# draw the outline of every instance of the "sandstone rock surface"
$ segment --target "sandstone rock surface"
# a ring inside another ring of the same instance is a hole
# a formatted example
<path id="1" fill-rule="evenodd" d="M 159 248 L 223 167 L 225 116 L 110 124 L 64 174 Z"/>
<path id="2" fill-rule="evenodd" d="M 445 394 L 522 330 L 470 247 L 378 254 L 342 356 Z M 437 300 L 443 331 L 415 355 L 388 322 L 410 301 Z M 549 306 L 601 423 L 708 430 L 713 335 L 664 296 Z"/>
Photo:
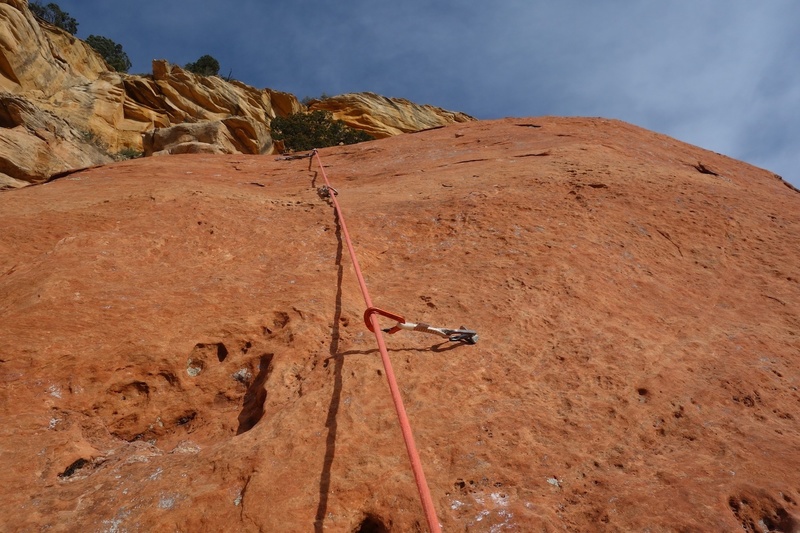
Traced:
<path id="1" fill-rule="evenodd" d="M 482 337 L 476 346 L 449 344 L 419 333 L 401 332 L 386 338 L 444 531 L 797 531 L 800 499 L 800 195 L 767 171 L 617 121 L 544 118 L 467 123 L 320 152 L 341 201 L 375 305 L 433 325 L 475 328 Z M 425 525 L 374 339 L 361 322 L 364 305 L 331 208 L 318 194 L 320 176 L 307 160 L 276 161 L 274 157 L 201 154 L 139 159 L 81 171 L 46 184 L 0 193 L 0 481 L 0 530 L 17 531 L 415 531 Z"/>
<path id="2" fill-rule="evenodd" d="M 49 111 L 39 108 L 31 101 L 20 96 L 0 93 L 0 159 L 0 189 L 24 186 L 30 183 L 40 181 L 46 176 L 59 172 L 113 161 L 99 145 L 95 137 L 87 132 L 78 131 L 63 119 Z M 75 146 L 80 146 L 81 150 L 76 150 Z"/>
<path id="3" fill-rule="evenodd" d="M 402 98 L 391 98 L 368 92 L 343 94 L 309 102 L 309 110 L 323 110 L 330 111 L 335 119 L 342 120 L 351 127 L 365 131 L 377 138 L 382 138 L 434 128 L 454 123 L 474 121 L 474 118 L 464 113 L 450 111 L 434 106 L 416 104 Z"/>
<path id="4" fill-rule="evenodd" d="M 153 61 L 153 75 L 130 75 L 114 72 L 90 46 L 66 32 L 46 23 L 39 23 L 22 0 L 0 0 L 0 99 L 24 100 L 30 118 L 21 123 L 0 124 L 0 190 L 44 181 L 52 175 L 66 170 L 107 163 L 138 153 L 162 155 L 187 152 L 264 154 L 276 151 L 269 133 L 269 122 L 276 116 L 284 116 L 306 109 L 294 95 L 270 89 L 257 89 L 235 80 L 226 80 L 217 76 L 197 76 L 163 60 Z M 369 94 L 341 96 L 342 109 L 332 108 L 354 127 L 361 127 L 382 137 L 465 119 L 466 115 Z M 50 134 L 42 136 L 41 123 L 47 123 Z M 19 155 L 27 150 L 33 155 L 26 160 Z M 194 132 L 200 137 L 187 139 Z"/>

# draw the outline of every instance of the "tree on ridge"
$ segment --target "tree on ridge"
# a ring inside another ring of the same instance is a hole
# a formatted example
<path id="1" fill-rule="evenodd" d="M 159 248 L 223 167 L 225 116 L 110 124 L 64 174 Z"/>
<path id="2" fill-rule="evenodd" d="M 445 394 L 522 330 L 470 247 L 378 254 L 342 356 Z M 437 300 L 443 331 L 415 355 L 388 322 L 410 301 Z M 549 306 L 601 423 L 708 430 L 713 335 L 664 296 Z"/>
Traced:
<path id="1" fill-rule="evenodd" d="M 213 57 L 209 55 L 202 55 L 197 61 L 188 63 L 183 67 L 187 70 L 195 74 L 206 76 L 214 76 L 218 75 L 220 68 L 219 62 Z"/>
<path id="2" fill-rule="evenodd" d="M 73 35 L 77 33 L 78 22 L 66 12 L 65 12 L 55 3 L 49 3 L 45 6 L 37 0 L 29 4 L 29 9 L 38 18 L 63 29 Z"/>
<path id="3" fill-rule="evenodd" d="M 115 70 L 119 72 L 127 72 L 132 65 L 128 56 L 124 51 L 121 45 L 106 37 L 91 35 L 86 39 L 86 43 L 99 53 L 110 66 Z"/>

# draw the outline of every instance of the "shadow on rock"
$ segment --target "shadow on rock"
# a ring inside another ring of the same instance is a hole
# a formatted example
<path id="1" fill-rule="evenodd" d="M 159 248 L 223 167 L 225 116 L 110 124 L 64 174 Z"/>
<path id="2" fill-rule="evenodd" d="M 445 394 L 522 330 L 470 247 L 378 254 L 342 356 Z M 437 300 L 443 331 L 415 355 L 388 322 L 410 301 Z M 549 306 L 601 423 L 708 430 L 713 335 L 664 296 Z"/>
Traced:
<path id="1" fill-rule="evenodd" d="M 264 412 L 264 404 L 267 396 L 267 392 L 264 386 L 272 370 L 271 362 L 274 354 L 265 354 L 260 357 L 259 366 L 259 371 L 255 378 L 248 388 L 243 400 L 243 407 L 238 416 L 239 425 L 236 432 L 237 435 L 247 432 L 255 426 L 263 416 Z"/>

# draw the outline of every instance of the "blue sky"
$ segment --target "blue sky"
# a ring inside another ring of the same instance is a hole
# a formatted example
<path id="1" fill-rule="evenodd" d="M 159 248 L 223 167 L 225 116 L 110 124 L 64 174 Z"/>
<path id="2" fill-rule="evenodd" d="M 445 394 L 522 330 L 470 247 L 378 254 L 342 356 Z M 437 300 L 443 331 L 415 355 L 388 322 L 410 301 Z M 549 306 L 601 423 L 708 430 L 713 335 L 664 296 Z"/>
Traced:
<path id="1" fill-rule="evenodd" d="M 800 2 L 793 0 L 676 0 L 657 2 L 625 0 L 495 0 L 491 2 L 443 0 L 167 0 L 61 0 L 56 3 L 79 21 L 78 36 L 103 35 L 121 44 L 133 62 L 131 73 L 151 73 L 151 59 L 166 59 L 181 66 L 207 53 L 220 60 L 222 72 L 253 86 L 277 89 L 302 97 L 368 91 L 465 112 L 480 119 L 547 115 L 594 116 L 620 119 L 773 171 L 800 188 L 800 22 Z"/>

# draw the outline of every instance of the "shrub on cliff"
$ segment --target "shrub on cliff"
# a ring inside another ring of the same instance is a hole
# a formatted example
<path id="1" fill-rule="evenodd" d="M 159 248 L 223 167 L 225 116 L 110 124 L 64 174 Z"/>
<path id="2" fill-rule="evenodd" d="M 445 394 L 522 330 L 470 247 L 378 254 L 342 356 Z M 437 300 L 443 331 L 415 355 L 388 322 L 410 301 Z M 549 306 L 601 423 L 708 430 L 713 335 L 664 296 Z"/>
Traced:
<path id="1" fill-rule="evenodd" d="M 131 66 L 130 60 L 128 56 L 123 50 L 121 45 L 106 37 L 91 35 L 85 41 L 102 56 L 107 63 L 118 72 L 128 72 Z"/>
<path id="2" fill-rule="evenodd" d="M 73 35 L 77 33 L 78 22 L 66 12 L 62 11 L 56 3 L 49 3 L 43 6 L 38 0 L 29 4 L 30 11 L 38 18 L 63 29 Z"/>
<path id="3" fill-rule="evenodd" d="M 301 101 L 304 105 L 309 106 L 311 103 L 324 100 L 331 98 L 331 96 L 324 92 L 319 96 L 317 97 L 305 96 Z"/>
<path id="4" fill-rule="evenodd" d="M 275 117 L 271 123 L 272 137 L 276 140 L 284 141 L 285 147 L 290 150 L 302 151 L 342 144 L 353 144 L 375 139 L 370 135 L 363 131 L 349 127 L 342 120 L 334 120 L 330 112 L 322 110 L 316 110 L 305 113 L 297 113 L 284 117 Z"/>
<path id="5" fill-rule="evenodd" d="M 188 63 L 183 67 L 192 73 L 204 76 L 214 76 L 218 75 L 220 68 L 219 62 L 213 57 L 209 55 L 203 55 L 195 62 Z"/>

